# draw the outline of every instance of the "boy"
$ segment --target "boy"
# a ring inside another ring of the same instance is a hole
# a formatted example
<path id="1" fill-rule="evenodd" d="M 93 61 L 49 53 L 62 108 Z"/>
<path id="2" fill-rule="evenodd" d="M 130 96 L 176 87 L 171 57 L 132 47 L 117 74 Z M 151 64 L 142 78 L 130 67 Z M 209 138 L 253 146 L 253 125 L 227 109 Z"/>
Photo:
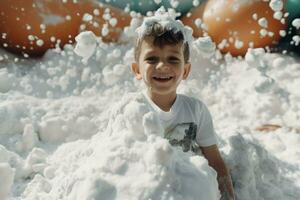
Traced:
<path id="1" fill-rule="evenodd" d="M 181 145 L 184 151 L 191 150 L 198 153 L 197 149 L 201 151 L 203 155 L 208 161 L 209 165 L 215 169 L 218 175 L 219 188 L 224 199 L 234 199 L 234 192 L 230 176 L 216 144 L 217 143 L 210 114 L 205 105 L 199 100 L 183 95 L 177 94 L 176 90 L 181 81 L 187 78 L 190 72 L 191 66 L 189 59 L 188 32 L 181 22 L 175 20 L 170 17 L 159 16 L 145 18 L 143 23 L 138 30 L 139 35 L 135 47 L 135 61 L 130 68 L 138 80 L 143 80 L 147 88 L 144 94 L 145 98 L 151 106 L 157 113 L 165 129 L 165 135 L 170 141 L 171 145 Z M 184 131 L 182 128 L 183 126 L 188 126 Z"/>

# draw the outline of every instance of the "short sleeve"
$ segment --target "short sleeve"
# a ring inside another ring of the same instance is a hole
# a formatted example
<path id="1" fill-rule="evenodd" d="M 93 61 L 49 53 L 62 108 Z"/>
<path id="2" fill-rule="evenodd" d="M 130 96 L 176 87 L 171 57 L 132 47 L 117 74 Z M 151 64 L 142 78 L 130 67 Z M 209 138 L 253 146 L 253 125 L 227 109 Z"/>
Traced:
<path id="1" fill-rule="evenodd" d="M 197 142 L 199 146 L 204 147 L 210 146 L 216 144 L 217 144 L 217 140 L 213 125 L 213 123 L 211 115 L 208 109 L 205 104 L 199 101 L 197 101 L 197 106 L 196 111 L 199 116 L 198 131 L 197 129 L 196 142 Z"/>

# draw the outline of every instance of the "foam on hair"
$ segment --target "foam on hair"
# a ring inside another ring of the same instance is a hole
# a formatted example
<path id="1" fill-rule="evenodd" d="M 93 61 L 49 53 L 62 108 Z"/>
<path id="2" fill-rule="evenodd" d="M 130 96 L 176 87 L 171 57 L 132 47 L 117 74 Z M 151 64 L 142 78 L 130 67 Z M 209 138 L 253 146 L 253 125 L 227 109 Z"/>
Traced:
<path id="1" fill-rule="evenodd" d="M 136 31 L 138 35 L 136 42 L 135 51 L 135 58 L 137 62 L 140 52 L 141 42 L 148 37 L 154 38 L 153 43 L 156 46 L 162 47 L 165 45 L 169 45 L 183 43 L 184 47 L 184 58 L 186 63 L 188 62 L 190 53 L 189 49 L 191 45 L 190 45 L 193 39 L 192 34 L 192 29 L 183 25 L 181 21 L 175 19 L 175 16 L 169 12 L 165 12 L 163 9 L 159 9 L 154 16 L 149 17 L 145 17 L 142 24 Z"/>
<path id="2" fill-rule="evenodd" d="M 137 28 L 136 33 L 137 31 L 138 37 L 138 38 L 142 38 L 146 37 L 153 28 L 153 26 L 161 26 L 162 33 L 163 35 L 164 30 L 171 31 L 175 33 L 176 34 L 177 32 L 181 32 L 183 36 L 183 42 L 191 43 L 193 39 L 192 34 L 193 30 L 190 28 L 184 25 L 180 20 L 176 20 L 174 14 L 173 16 L 170 12 L 166 12 L 162 9 L 159 9 L 155 14 L 154 16 L 149 17 L 145 17 L 143 22 L 141 26 Z"/>

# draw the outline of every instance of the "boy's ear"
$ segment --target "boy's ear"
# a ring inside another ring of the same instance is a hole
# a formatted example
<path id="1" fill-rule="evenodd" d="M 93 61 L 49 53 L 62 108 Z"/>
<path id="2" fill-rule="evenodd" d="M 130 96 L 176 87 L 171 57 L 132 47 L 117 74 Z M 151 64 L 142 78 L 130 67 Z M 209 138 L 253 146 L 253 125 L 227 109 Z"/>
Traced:
<path id="1" fill-rule="evenodd" d="M 191 68 L 191 63 L 189 62 L 184 64 L 184 69 L 183 80 L 186 80 L 190 72 Z"/>
<path id="2" fill-rule="evenodd" d="M 142 78 L 142 76 L 140 72 L 138 63 L 134 62 L 133 64 L 132 62 L 131 69 L 131 70 L 134 74 L 136 78 L 136 79 L 141 80 Z"/>

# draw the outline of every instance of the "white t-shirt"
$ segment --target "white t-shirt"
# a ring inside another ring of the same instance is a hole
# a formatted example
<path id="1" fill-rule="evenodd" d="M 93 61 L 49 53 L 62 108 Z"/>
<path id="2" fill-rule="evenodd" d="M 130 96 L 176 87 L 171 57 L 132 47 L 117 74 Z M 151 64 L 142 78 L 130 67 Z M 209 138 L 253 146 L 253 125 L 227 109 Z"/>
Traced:
<path id="1" fill-rule="evenodd" d="M 171 140 L 175 139 L 177 143 L 181 140 L 186 136 L 189 129 L 194 129 L 190 132 L 195 132 L 193 140 L 201 147 L 205 147 L 217 144 L 216 134 L 215 133 L 211 116 L 209 111 L 204 103 L 199 100 L 195 98 L 186 96 L 178 93 L 176 99 L 171 108 L 168 112 L 162 110 L 151 100 L 146 91 L 143 91 L 143 95 L 151 107 L 157 114 L 160 119 L 165 130 L 165 137 Z"/>

